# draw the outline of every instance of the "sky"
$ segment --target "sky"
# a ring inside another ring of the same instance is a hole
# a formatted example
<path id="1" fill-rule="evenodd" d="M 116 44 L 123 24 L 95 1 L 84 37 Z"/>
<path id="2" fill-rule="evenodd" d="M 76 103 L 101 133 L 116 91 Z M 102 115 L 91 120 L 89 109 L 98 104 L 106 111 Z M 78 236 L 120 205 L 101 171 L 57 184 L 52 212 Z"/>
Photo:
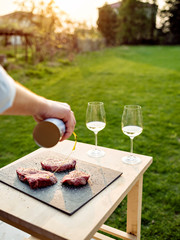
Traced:
<path id="1" fill-rule="evenodd" d="M 55 0 L 57 6 L 62 10 L 68 14 L 72 20 L 77 20 L 75 21 L 81 22 L 85 21 L 89 24 L 87 25 L 91 25 L 95 26 L 96 25 L 96 21 L 98 17 L 98 7 L 102 6 L 106 3 L 113 3 L 119 1 L 113 0 Z M 4 15 L 12 12 L 16 10 L 18 10 L 16 5 L 14 4 L 14 0 L 0 0 L 0 15 Z M 162 6 L 164 2 L 164 0 L 157 0 L 161 7 Z"/>

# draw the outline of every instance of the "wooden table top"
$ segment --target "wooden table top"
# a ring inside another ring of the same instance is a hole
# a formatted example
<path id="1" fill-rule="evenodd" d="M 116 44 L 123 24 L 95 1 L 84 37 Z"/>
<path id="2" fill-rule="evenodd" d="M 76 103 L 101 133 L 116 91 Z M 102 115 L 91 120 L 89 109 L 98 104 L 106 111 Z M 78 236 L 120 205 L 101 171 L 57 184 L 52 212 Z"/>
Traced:
<path id="1" fill-rule="evenodd" d="M 108 168 L 123 172 L 122 176 L 116 180 L 71 216 L 64 213 L 33 198 L 0 182 L 0 219 L 13 225 L 37 237 L 41 237 L 43 239 L 67 239 L 71 240 L 90 239 L 99 228 L 113 212 L 128 193 L 129 191 L 139 178 L 139 177 L 143 175 L 152 162 L 152 156 L 137 155 L 143 160 L 138 165 L 129 165 L 122 163 L 121 158 L 127 154 L 127 152 L 101 147 L 101 149 L 105 151 L 105 156 L 101 158 L 92 158 L 87 155 L 87 151 L 94 146 L 93 145 L 81 143 L 78 142 L 75 150 L 72 155 L 78 159 L 84 161 Z M 70 153 L 75 142 L 67 140 L 58 144 L 50 150 L 68 155 Z M 45 149 L 41 148 L 16 161 L 22 161 L 28 157 L 45 151 Z"/>

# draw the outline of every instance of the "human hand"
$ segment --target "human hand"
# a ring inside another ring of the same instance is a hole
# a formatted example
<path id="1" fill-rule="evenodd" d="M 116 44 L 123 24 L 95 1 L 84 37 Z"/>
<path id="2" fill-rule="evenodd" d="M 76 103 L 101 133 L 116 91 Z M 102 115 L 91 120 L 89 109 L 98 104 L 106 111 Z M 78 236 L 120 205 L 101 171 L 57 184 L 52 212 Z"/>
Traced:
<path id="1" fill-rule="evenodd" d="M 61 140 L 62 141 L 70 137 L 74 130 L 76 122 L 74 115 L 74 114 L 71 110 L 70 106 L 66 103 L 59 102 L 46 99 L 32 92 L 19 83 L 10 78 L 8 74 L 5 73 L 1 79 L 5 82 L 2 85 L 3 87 L 5 83 L 7 84 L 7 88 L 3 88 L 3 92 L 5 89 L 7 94 L 11 91 L 8 90 L 12 87 L 12 88 L 14 92 L 14 96 L 12 98 L 10 97 L 12 96 L 4 94 L 6 98 L 5 97 L 4 103 L 8 102 L 7 106 L 4 111 L 0 113 L 2 115 L 18 115 L 33 116 L 36 121 L 38 122 L 44 120 L 48 118 L 55 118 L 60 119 L 64 122 L 66 127 L 66 131 L 64 135 Z M 10 79 L 12 80 L 11 81 L 7 81 Z"/>
<path id="2" fill-rule="evenodd" d="M 36 121 L 39 122 L 48 118 L 56 118 L 60 119 L 64 122 L 66 127 L 66 131 L 61 140 L 62 141 L 70 137 L 72 134 L 74 130 L 76 122 L 74 114 L 70 106 L 66 103 L 58 102 L 42 98 L 41 97 L 40 102 L 37 112 L 33 116 Z"/>

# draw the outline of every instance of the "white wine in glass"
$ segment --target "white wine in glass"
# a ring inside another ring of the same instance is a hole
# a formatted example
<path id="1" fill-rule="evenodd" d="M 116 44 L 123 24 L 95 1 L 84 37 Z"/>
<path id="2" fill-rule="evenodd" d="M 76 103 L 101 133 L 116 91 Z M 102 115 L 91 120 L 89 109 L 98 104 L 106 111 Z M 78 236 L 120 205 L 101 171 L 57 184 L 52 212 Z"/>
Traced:
<path id="1" fill-rule="evenodd" d="M 88 151 L 88 155 L 91 157 L 102 157 L 106 154 L 102 150 L 98 149 L 97 144 L 97 136 L 98 132 L 105 128 L 106 124 L 106 116 L 103 102 L 89 102 L 87 107 L 86 116 L 86 125 L 88 129 L 94 132 L 95 136 L 95 149 L 90 150 Z"/>
<path id="2" fill-rule="evenodd" d="M 122 160 L 124 163 L 131 164 L 136 164 L 141 162 L 141 159 L 133 154 L 133 138 L 141 134 L 143 129 L 143 124 L 141 106 L 137 105 L 125 105 L 124 108 L 122 118 L 122 130 L 124 134 L 130 137 L 131 143 L 131 154 L 122 158 Z"/>

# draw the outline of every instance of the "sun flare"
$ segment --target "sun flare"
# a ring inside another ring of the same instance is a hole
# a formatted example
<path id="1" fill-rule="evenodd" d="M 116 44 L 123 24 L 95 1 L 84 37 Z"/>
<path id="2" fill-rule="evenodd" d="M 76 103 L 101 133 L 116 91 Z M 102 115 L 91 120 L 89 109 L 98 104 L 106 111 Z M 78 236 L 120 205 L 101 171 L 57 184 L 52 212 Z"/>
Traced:
<path id="1" fill-rule="evenodd" d="M 89 25 L 96 25 L 96 23 L 98 16 L 98 7 L 102 7 L 105 3 L 109 3 L 109 4 L 117 2 L 116 0 L 54 0 L 56 5 L 63 11 L 68 14 L 70 19 L 79 22 L 85 22 Z M 17 6 L 14 2 L 14 0 L 9 0 L 3 1 L 5 0 L 0 0 L 0 15 L 4 15 L 10 13 L 14 11 L 18 11 Z M 162 7 L 165 1 L 166 0 L 158 0 L 159 6 Z M 42 1 L 48 2 L 51 0 L 44 0 Z"/>
<path id="2" fill-rule="evenodd" d="M 71 19 L 76 21 L 83 22 L 85 21 L 86 22 L 91 25 L 94 25 L 96 22 L 98 15 L 98 7 L 99 7 L 103 6 L 105 2 L 112 3 L 117 1 L 113 0 L 90 0 L 75 0 L 77 1 L 71 0 L 65 0 L 67 1 L 61 0 L 55 0 L 56 3 L 60 8 L 61 9 L 67 13 Z"/>

